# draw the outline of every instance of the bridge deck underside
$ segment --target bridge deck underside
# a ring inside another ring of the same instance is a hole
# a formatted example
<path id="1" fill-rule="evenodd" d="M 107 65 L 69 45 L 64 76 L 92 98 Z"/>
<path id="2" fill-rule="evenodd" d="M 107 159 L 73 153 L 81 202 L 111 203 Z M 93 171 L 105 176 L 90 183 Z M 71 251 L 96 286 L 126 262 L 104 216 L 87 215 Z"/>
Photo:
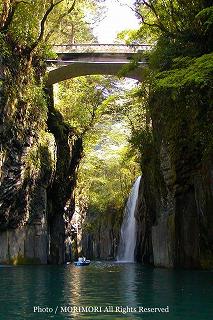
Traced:
<path id="1" fill-rule="evenodd" d="M 106 75 L 123 76 L 137 80 L 141 82 L 143 81 L 143 71 L 147 64 L 144 62 L 140 63 L 134 70 L 125 71 L 129 63 L 121 62 L 99 62 L 101 63 L 93 62 L 73 62 L 69 64 L 49 71 L 48 78 L 48 85 L 52 85 L 52 84 L 72 78 L 88 75 Z"/>

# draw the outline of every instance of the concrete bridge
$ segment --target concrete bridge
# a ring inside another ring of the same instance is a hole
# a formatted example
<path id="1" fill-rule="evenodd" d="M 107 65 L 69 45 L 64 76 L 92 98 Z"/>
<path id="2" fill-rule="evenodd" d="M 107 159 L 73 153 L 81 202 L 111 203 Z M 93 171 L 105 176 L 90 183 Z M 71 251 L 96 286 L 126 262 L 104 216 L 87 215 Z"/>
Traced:
<path id="1" fill-rule="evenodd" d="M 71 45 L 57 45 L 53 47 L 54 51 L 57 53 L 58 59 L 48 59 L 47 61 L 49 65 L 49 71 L 47 84 L 50 85 L 61 81 L 80 76 L 101 74 L 102 75 L 113 75 L 117 76 L 128 66 L 134 57 L 138 56 L 145 51 L 150 50 L 150 45 L 133 45 L 129 46 L 122 44 L 73 44 Z M 139 81 L 143 81 L 143 70 L 146 65 L 147 67 L 147 62 L 143 59 L 138 62 L 137 67 L 133 68 L 132 67 L 125 73 L 125 77 L 131 78 Z"/>

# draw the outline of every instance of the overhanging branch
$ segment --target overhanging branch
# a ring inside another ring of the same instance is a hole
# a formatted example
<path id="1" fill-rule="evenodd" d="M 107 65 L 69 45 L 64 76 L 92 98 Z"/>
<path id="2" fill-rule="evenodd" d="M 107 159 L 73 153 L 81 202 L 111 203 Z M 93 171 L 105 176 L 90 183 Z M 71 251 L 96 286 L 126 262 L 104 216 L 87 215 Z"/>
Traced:
<path id="1" fill-rule="evenodd" d="M 56 22 L 52 28 L 47 34 L 45 38 L 45 41 L 48 41 L 51 36 L 55 30 L 60 24 L 66 16 L 67 16 L 74 10 L 76 2 L 76 0 L 74 0 L 71 6 L 67 11 L 67 12 L 64 13 L 60 16 L 59 17 Z"/>
<path id="2" fill-rule="evenodd" d="M 39 35 L 37 39 L 31 46 L 29 49 L 29 52 L 32 52 L 38 45 L 43 38 L 45 29 L 45 25 L 48 18 L 50 14 L 56 6 L 63 2 L 65 0 L 59 0 L 55 2 L 52 0 L 50 6 L 45 13 L 41 21 L 40 26 L 40 31 Z"/>

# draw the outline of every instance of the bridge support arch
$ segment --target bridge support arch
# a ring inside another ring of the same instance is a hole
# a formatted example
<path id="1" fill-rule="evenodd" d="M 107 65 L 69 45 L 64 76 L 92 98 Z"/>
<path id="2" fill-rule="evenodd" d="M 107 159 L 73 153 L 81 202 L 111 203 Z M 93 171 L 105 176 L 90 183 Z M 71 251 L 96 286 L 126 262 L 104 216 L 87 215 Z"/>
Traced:
<path id="1" fill-rule="evenodd" d="M 47 84 L 50 85 L 72 78 L 89 75 L 110 75 L 119 76 L 126 66 L 127 67 L 130 63 L 122 62 L 72 62 L 67 65 L 63 66 L 56 69 L 50 70 L 48 76 Z M 124 77 L 131 78 L 142 83 L 143 79 L 144 69 L 148 63 L 142 62 L 133 70 L 127 71 Z"/>

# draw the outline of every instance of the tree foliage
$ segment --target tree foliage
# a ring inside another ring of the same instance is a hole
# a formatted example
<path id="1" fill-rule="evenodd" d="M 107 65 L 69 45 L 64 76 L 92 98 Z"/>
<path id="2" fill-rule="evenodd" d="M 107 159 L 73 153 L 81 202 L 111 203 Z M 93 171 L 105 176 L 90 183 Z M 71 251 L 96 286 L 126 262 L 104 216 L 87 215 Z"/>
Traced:
<path id="1" fill-rule="evenodd" d="M 73 0 L 38 0 L 34 1 L 28 0 L 24 1 L 14 0 L 2 0 L 0 4 L 0 31 L 3 38 L 5 38 L 5 45 L 9 43 L 19 51 L 24 49 L 23 54 L 28 54 L 38 48 L 46 48 L 46 45 L 51 45 L 57 43 L 72 43 L 78 41 L 89 41 L 94 40 L 91 29 L 91 24 L 87 23 L 85 16 L 87 12 L 91 12 L 94 17 L 99 9 L 99 15 L 100 11 L 99 1 Z"/>
<path id="2" fill-rule="evenodd" d="M 98 122 L 103 114 L 107 113 L 108 107 L 108 101 L 107 99 L 112 92 L 117 90 L 115 81 L 111 77 L 95 76 L 88 76 L 86 77 L 81 77 L 69 80 L 59 85 L 56 98 L 58 101 L 57 108 L 61 111 L 64 116 L 66 121 L 75 129 L 77 134 L 84 135 L 88 131 L 93 128 L 94 124 Z"/>
<path id="3" fill-rule="evenodd" d="M 209 157 L 212 151 L 212 92 L 212 21 L 212 7 L 210 2 L 197 0 L 192 2 L 175 0 L 162 1 L 154 0 L 140 0 L 135 2 L 134 10 L 141 21 L 140 29 L 136 32 L 130 33 L 128 42 L 151 40 L 153 44 L 152 51 L 143 54 L 149 60 L 149 68 L 145 74 L 145 80 L 136 94 L 141 102 L 141 107 L 144 111 L 145 125 L 138 126 L 138 130 L 132 130 L 132 144 L 139 149 L 142 156 L 142 166 L 144 171 L 148 164 L 156 160 L 152 167 L 157 167 L 159 146 L 162 140 L 167 144 L 172 159 L 176 165 L 184 156 L 191 161 L 193 167 L 205 157 Z"/>
<path id="4" fill-rule="evenodd" d="M 109 220 L 112 212 L 114 213 L 116 218 L 114 223 L 117 223 L 120 227 L 124 207 L 133 182 L 139 174 L 139 168 L 136 155 L 131 153 L 130 147 L 128 142 L 129 132 L 127 125 L 124 121 L 116 121 L 111 117 L 107 116 L 107 121 L 106 123 L 106 117 L 96 125 L 101 127 L 101 131 L 95 141 L 88 140 L 85 147 L 85 156 L 82 161 L 79 172 L 78 184 L 76 191 L 76 197 L 77 203 L 83 201 L 87 209 L 87 214 L 91 223 L 91 217 L 94 225 L 94 228 L 98 226 L 97 221 L 103 224 L 105 220 Z"/>
<path id="5" fill-rule="evenodd" d="M 78 175 L 78 180 L 76 192 L 77 207 L 83 210 L 87 209 L 90 215 L 92 214 L 94 219 L 105 219 L 111 210 L 117 213 L 118 222 L 120 221 L 125 203 L 132 183 L 139 174 L 139 170 L 135 153 L 130 150 L 128 141 L 130 133 L 130 127 L 138 122 L 134 118 L 137 113 L 139 118 L 139 103 L 130 105 L 128 101 L 130 98 L 125 95 L 125 90 L 121 89 L 123 83 L 112 77 L 94 76 L 88 76 L 67 81 L 55 90 L 58 102 L 57 107 L 64 116 L 67 121 L 83 139 L 84 151 L 84 157 L 81 162 Z"/>

